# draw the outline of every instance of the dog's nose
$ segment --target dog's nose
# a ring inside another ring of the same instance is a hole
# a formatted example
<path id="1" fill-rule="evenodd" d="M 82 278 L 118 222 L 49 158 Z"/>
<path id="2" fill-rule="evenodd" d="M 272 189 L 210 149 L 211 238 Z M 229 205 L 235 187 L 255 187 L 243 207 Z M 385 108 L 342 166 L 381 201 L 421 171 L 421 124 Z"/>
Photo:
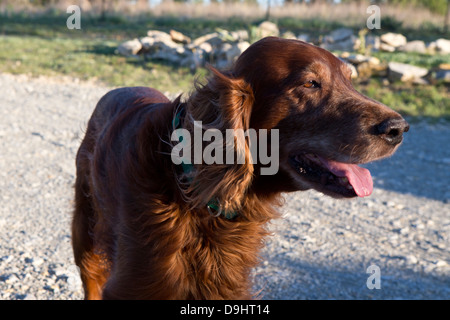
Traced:
<path id="1" fill-rule="evenodd" d="M 409 125 L 403 118 L 397 119 L 388 119 L 382 122 L 376 126 L 376 133 L 384 140 L 391 145 L 395 145 L 399 144 L 402 140 L 403 133 L 409 131 Z"/>

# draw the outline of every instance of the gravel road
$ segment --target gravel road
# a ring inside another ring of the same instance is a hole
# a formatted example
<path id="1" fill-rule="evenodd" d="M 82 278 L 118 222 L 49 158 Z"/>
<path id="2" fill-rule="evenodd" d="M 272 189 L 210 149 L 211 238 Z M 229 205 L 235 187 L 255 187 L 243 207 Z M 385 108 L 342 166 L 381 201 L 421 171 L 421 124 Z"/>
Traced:
<path id="1" fill-rule="evenodd" d="M 283 218 L 272 222 L 273 236 L 267 240 L 267 246 L 262 253 L 262 264 L 255 269 L 255 289 L 263 299 L 450 299 L 450 188 L 450 123 L 440 122 L 433 125 L 416 121 L 411 127 L 399 152 L 391 158 L 368 166 L 374 178 L 375 189 L 371 197 L 347 201 L 331 199 L 313 191 L 286 195 L 286 205 L 282 208 Z M 109 88 L 70 79 L 31 78 L 0 74 L 0 299 L 81 299 L 82 294 L 73 261 L 70 243 L 70 221 L 73 202 L 74 158 L 89 116 L 98 100 Z M 376 274 L 366 273 L 371 265 L 375 266 Z"/>

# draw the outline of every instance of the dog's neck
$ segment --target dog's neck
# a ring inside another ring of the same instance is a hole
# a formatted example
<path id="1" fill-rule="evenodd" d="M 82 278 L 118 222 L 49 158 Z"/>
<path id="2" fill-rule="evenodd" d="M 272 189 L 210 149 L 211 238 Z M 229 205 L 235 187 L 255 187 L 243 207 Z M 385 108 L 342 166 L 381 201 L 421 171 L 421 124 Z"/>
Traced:
<path id="1" fill-rule="evenodd" d="M 212 216 L 217 217 L 222 216 L 228 220 L 232 220 L 238 216 L 239 211 L 235 210 L 223 210 L 222 204 L 215 198 L 211 198 L 206 205 L 207 210 Z M 176 112 L 174 117 L 172 121 L 172 126 L 173 130 L 181 128 L 182 121 L 186 114 L 185 105 L 181 103 L 179 103 L 175 110 Z M 194 170 L 194 165 L 190 162 L 183 161 L 180 165 L 184 176 L 186 176 L 189 183 L 192 183 L 192 178 L 191 176 Z"/>

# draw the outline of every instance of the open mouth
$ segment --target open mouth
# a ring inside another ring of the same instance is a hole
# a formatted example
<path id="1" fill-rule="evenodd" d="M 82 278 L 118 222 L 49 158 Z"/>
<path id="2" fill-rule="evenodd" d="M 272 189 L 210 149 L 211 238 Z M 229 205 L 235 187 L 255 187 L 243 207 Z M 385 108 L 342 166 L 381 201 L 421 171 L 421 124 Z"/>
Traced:
<path id="1" fill-rule="evenodd" d="M 355 164 L 343 163 L 332 160 L 326 159 L 318 155 L 310 153 L 301 153 L 289 158 L 290 164 L 301 177 L 311 183 L 315 189 L 334 196 L 351 197 L 357 196 L 362 197 L 369 196 L 373 190 L 373 183 L 370 171 Z"/>

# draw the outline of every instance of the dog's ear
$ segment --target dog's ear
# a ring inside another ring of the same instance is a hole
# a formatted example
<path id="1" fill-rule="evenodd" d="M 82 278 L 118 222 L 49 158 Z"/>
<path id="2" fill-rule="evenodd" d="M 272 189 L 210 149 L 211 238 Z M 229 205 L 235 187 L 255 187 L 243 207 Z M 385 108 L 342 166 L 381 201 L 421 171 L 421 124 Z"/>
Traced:
<path id="1" fill-rule="evenodd" d="M 219 94 L 219 103 L 223 119 L 229 125 L 229 129 L 241 129 L 245 130 L 249 129 L 250 121 L 250 117 L 254 101 L 253 91 L 250 85 L 243 79 L 237 79 L 223 73 L 212 67 L 209 68 L 213 74 L 214 87 Z"/>
<path id="2" fill-rule="evenodd" d="M 254 169 L 250 145 L 250 138 L 247 134 L 250 124 L 250 118 L 254 101 L 252 87 L 242 79 L 238 79 L 229 74 L 222 73 L 211 67 L 212 75 L 207 84 L 195 93 L 195 97 L 192 103 L 198 104 L 190 108 L 202 109 L 196 116 L 194 111 L 192 115 L 195 120 L 203 119 L 203 129 L 215 128 L 221 131 L 223 138 L 223 148 L 224 164 L 203 164 L 196 167 L 194 180 L 191 185 L 190 190 L 191 198 L 196 204 L 205 206 L 211 199 L 215 200 L 225 212 L 238 211 L 242 206 L 247 190 L 251 183 Z"/>

